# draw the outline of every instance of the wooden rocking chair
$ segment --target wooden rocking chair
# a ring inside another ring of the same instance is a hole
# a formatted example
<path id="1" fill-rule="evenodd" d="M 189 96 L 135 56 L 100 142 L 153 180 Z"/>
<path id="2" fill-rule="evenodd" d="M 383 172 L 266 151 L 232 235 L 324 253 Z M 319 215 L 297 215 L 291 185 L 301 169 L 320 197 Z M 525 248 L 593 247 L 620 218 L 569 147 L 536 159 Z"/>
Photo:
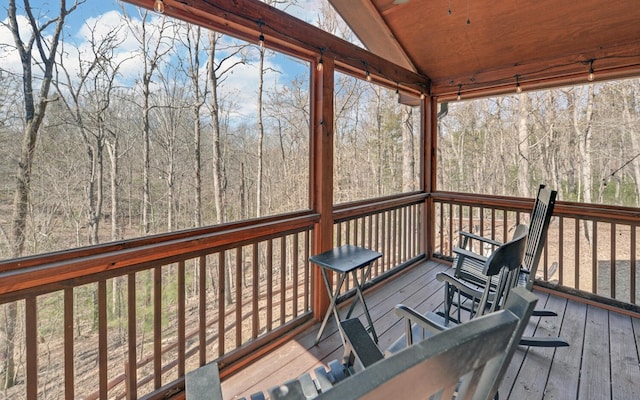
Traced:
<path id="1" fill-rule="evenodd" d="M 460 316 L 459 311 L 466 308 L 460 300 L 460 295 L 467 296 L 454 287 L 462 282 L 482 288 L 490 281 L 492 289 L 496 284 L 495 278 L 488 278 L 482 272 L 483 263 L 487 260 L 485 256 L 471 252 L 472 245 L 475 241 L 480 242 L 481 246 L 487 246 L 494 248 L 501 245 L 501 242 L 466 232 L 459 232 L 463 238 L 461 248 L 454 249 L 455 257 L 453 274 L 445 272 L 437 274 L 437 280 L 445 282 L 445 298 L 444 313 L 448 316 L 453 306 L 458 307 L 458 320 Z M 531 215 L 529 224 L 527 245 L 523 262 L 515 283 L 528 289 L 532 290 L 537 270 L 544 247 L 557 193 L 544 185 L 540 185 Z M 521 345 L 544 347 L 560 347 L 569 345 L 566 340 L 559 338 L 536 338 L 524 337 L 521 341 Z M 547 310 L 535 310 L 533 316 L 554 316 L 557 314 Z"/>
<path id="2" fill-rule="evenodd" d="M 506 299 L 507 295 L 515 284 L 523 261 L 527 240 L 527 225 L 521 225 L 516 228 L 515 236 L 511 241 L 501 245 L 488 257 L 477 258 L 480 256 L 467 250 L 459 249 L 458 259 L 471 258 L 476 262 L 482 262 L 482 267 L 477 275 L 485 281 L 494 282 L 490 285 L 479 286 L 476 282 L 472 283 L 447 275 L 445 283 L 445 309 L 438 312 L 430 312 L 424 315 L 403 304 L 397 304 L 395 311 L 398 316 L 405 319 L 406 333 L 391 345 L 387 352 L 394 353 L 407 346 L 425 339 L 437 332 L 448 329 L 459 324 L 462 320 L 460 310 L 463 308 L 469 312 L 467 319 L 471 319 L 498 310 L 503 304 Z M 453 303 L 457 306 L 457 319 L 450 318 L 450 308 Z M 465 301 L 469 304 L 467 308 Z"/>

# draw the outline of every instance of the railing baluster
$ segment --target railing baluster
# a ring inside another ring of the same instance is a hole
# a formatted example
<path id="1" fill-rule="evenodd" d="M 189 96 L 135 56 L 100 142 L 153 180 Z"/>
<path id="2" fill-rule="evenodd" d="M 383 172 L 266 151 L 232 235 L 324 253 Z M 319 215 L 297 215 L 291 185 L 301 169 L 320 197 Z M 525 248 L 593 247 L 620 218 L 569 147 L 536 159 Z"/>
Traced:
<path id="1" fill-rule="evenodd" d="M 558 264 L 559 282 L 560 286 L 564 284 L 564 246 L 559 244 L 558 251 Z M 564 217 L 559 217 L 559 231 L 558 244 L 564 243 Z"/>
<path id="2" fill-rule="evenodd" d="M 309 261 L 310 253 L 310 236 L 309 231 L 304 231 L 304 238 L 305 242 L 304 245 L 304 271 L 305 279 L 304 302 L 304 308 L 305 312 L 310 309 L 310 302 L 313 295 L 313 277 L 310 270 L 310 265 Z"/>
<path id="3" fill-rule="evenodd" d="M 206 333 L 206 323 L 207 297 L 206 284 L 207 280 L 206 273 L 207 269 L 206 264 L 207 257 L 203 255 L 199 257 L 198 267 L 199 289 L 199 327 L 198 331 L 199 349 L 199 366 L 205 365 L 207 361 L 206 356 L 207 352 Z"/>
<path id="4" fill-rule="evenodd" d="M 272 331 L 273 311 L 273 240 L 269 239 L 267 242 L 267 293 L 267 322 L 266 320 L 267 327 L 267 331 Z"/>
<path id="5" fill-rule="evenodd" d="M 484 218 L 485 210 L 483 206 L 480 206 L 479 209 L 479 235 L 484 237 L 485 236 L 484 227 Z"/>
<path id="6" fill-rule="evenodd" d="M 587 221 L 587 226 L 591 225 L 592 229 L 592 239 L 591 262 L 591 269 L 592 291 L 594 293 L 598 293 L 598 259 L 597 255 L 598 243 L 598 238 L 597 221 L 593 221 L 590 225 Z"/>
<path id="7" fill-rule="evenodd" d="M 178 302 L 177 306 L 178 320 L 178 376 L 185 376 L 185 368 L 186 342 L 185 338 L 186 334 L 186 314 L 185 273 L 186 275 L 185 266 L 185 260 L 178 261 L 178 274 L 177 278 L 178 292 Z"/>
<path id="8" fill-rule="evenodd" d="M 74 361 L 74 297 L 74 288 L 68 288 L 64 290 L 64 370 L 65 400 L 71 400 L 75 398 L 75 384 Z"/>
<path id="9" fill-rule="evenodd" d="M 251 317 L 252 321 L 252 332 L 251 336 L 253 340 L 258 336 L 259 324 L 259 255 L 259 246 L 257 242 L 252 244 L 252 313 Z"/>
<path id="10" fill-rule="evenodd" d="M 373 215 L 368 215 L 367 218 L 367 246 L 369 249 L 373 249 L 373 236 L 374 232 L 373 227 Z"/>
<path id="11" fill-rule="evenodd" d="M 387 244 L 389 241 L 389 234 L 387 226 L 387 216 L 390 212 L 386 211 L 381 213 L 380 217 L 382 220 L 382 226 L 380 230 L 382 235 L 381 239 L 382 257 L 380 261 L 382 265 L 380 266 L 381 272 L 385 272 L 389 263 L 389 251 Z"/>
<path id="12" fill-rule="evenodd" d="M 508 227 L 508 211 L 505 209 L 503 209 L 503 220 L 502 237 L 502 241 L 503 243 L 507 242 L 508 238 L 507 240 L 508 234 L 507 235 Z"/>
<path id="13" fill-rule="evenodd" d="M 636 302 L 636 271 L 637 267 L 636 260 L 636 232 L 638 227 L 635 225 L 631 225 L 630 228 L 630 274 L 629 278 L 630 284 L 630 303 L 635 304 Z"/>
<path id="14" fill-rule="evenodd" d="M 235 248 L 235 280 L 234 284 L 235 288 L 235 349 L 239 348 L 242 344 L 242 332 L 243 328 L 242 319 L 242 295 L 243 291 L 242 287 L 243 265 L 243 247 L 240 246 Z"/>
<path id="15" fill-rule="evenodd" d="M 293 239 L 292 247 L 292 256 L 291 254 L 292 262 L 292 271 L 291 275 L 292 279 L 292 312 L 293 310 L 292 317 L 295 318 L 299 315 L 299 310 L 298 300 L 299 296 L 299 234 L 294 232 L 292 239 Z"/>
<path id="16" fill-rule="evenodd" d="M 38 320 L 37 305 L 37 299 L 33 296 L 29 296 L 25 298 L 25 325 L 26 341 L 25 345 L 26 349 L 26 394 L 27 400 L 36 400 L 38 396 L 38 335 L 37 324 Z"/>
<path id="17" fill-rule="evenodd" d="M 218 254 L 218 333 L 218 356 L 222 357 L 225 352 L 226 322 L 225 324 L 226 314 L 225 310 L 226 308 L 226 274 L 225 251 L 220 251 Z"/>
<path id="18" fill-rule="evenodd" d="M 491 234 L 490 238 L 494 240 L 496 239 L 496 224 L 495 209 L 493 208 L 490 209 L 491 221 Z"/>
<path id="19" fill-rule="evenodd" d="M 611 239 L 610 276 L 610 294 L 611 298 L 616 299 L 616 239 L 616 224 L 611 222 Z"/>
<path id="20" fill-rule="evenodd" d="M 449 209 L 448 218 L 448 244 L 445 255 L 450 256 L 452 256 L 453 252 L 454 232 L 453 226 L 454 220 L 454 212 L 453 205 L 450 201 L 448 204 L 448 211 Z"/>
<path id="21" fill-rule="evenodd" d="M 162 317 L 162 267 L 155 267 L 153 270 L 153 330 L 154 334 L 153 343 L 154 385 L 154 389 L 159 389 L 162 385 Z"/>
<path id="22" fill-rule="evenodd" d="M 286 293 L 287 289 L 286 280 L 287 265 L 286 240 L 286 235 L 280 238 L 280 278 L 280 324 L 283 325 L 286 319 Z"/>
<path id="23" fill-rule="evenodd" d="M 136 273 L 129 273 L 127 276 L 127 303 L 128 325 L 127 329 L 128 333 L 128 349 L 126 385 L 127 398 L 135 400 L 137 397 L 137 346 L 136 291 Z"/>
<path id="24" fill-rule="evenodd" d="M 99 368 L 99 386 L 100 398 L 104 399 L 108 398 L 108 348 L 107 325 L 107 298 L 106 280 L 103 279 L 98 282 L 98 288 L 97 292 L 98 300 L 98 327 L 99 341 L 98 346 Z"/>
<path id="25" fill-rule="evenodd" d="M 580 270 L 579 266 L 580 264 L 579 259 L 580 261 L 580 231 L 579 220 L 576 218 L 574 218 L 574 240 L 575 244 L 574 251 L 574 280 L 576 289 L 580 289 Z"/>

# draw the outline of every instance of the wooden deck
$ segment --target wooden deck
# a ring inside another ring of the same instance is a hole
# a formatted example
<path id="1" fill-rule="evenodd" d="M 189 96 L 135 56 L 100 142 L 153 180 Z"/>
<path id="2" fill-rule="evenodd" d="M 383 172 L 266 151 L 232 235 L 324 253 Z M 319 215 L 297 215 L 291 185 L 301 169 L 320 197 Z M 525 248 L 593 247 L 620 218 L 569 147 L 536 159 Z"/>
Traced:
<path id="1" fill-rule="evenodd" d="M 538 308 L 552 309 L 558 313 L 558 317 L 532 318 L 525 332 L 528 336 L 560 335 L 571 343 L 570 347 L 554 349 L 520 347 L 516 352 L 500 389 L 500 399 L 640 399 L 640 368 L 639 357 L 640 335 L 640 319 L 631 317 L 590 305 L 536 291 L 539 298 Z M 313 346 L 319 323 L 255 363 L 223 381 L 223 393 L 225 399 L 242 397 L 287 381 L 330 361 L 341 358 L 342 346 L 335 324 L 331 318 L 320 344 Z M 403 333 L 403 325 L 392 311 L 396 303 L 403 303 L 424 312 L 436 309 L 443 303 L 442 284 L 435 279 L 436 273 L 449 267 L 433 262 L 426 262 L 410 269 L 393 279 L 364 292 L 379 340 L 380 347 L 384 349 Z M 362 310 L 358 305 L 356 312 Z"/>

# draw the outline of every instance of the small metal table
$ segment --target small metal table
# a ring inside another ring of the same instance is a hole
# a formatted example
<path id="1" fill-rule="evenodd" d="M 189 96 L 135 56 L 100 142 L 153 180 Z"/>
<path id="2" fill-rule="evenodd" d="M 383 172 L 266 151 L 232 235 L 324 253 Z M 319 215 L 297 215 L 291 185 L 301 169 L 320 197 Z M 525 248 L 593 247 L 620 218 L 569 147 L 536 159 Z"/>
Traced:
<path id="1" fill-rule="evenodd" d="M 364 248 L 351 245 L 345 245 L 314 256 L 310 256 L 309 260 L 321 267 L 322 276 L 330 298 L 330 304 L 314 343 L 318 343 L 325 328 L 331 314 L 333 313 L 343 342 L 346 341 L 340 325 L 340 318 L 336 305 L 336 301 L 347 275 L 351 273 L 356 289 L 356 295 L 355 296 L 345 319 L 349 319 L 358 299 L 362 302 L 363 310 L 369 324 L 368 331 L 371 333 L 374 340 L 377 344 L 378 340 L 365 300 L 362 291 L 362 287 L 370 275 L 372 263 L 383 255 L 381 253 Z M 327 270 L 333 271 L 338 274 L 335 290 L 332 290 L 332 285 L 327 276 Z M 357 271 L 365 267 L 362 281 L 358 280 Z"/>

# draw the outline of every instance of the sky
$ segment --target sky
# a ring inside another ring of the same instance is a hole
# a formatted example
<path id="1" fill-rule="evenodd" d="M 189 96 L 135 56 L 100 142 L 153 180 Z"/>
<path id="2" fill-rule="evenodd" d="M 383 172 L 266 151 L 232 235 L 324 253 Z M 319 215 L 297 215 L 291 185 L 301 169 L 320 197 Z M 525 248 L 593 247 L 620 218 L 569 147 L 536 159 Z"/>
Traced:
<path id="1" fill-rule="evenodd" d="M 87 57 L 90 49 L 89 42 L 92 33 L 97 36 L 106 35 L 121 26 L 123 12 L 127 13 L 136 23 L 140 23 L 140 9 L 125 2 L 114 0 L 87 0 L 66 18 L 64 37 L 64 53 L 69 65 L 79 73 L 78 59 Z M 236 100 L 239 105 L 238 114 L 241 115 L 253 112 L 255 96 L 258 76 L 256 64 L 248 64 L 235 67 L 232 74 L 223 82 L 230 94 L 235 92 Z M 116 58 L 123 62 L 120 71 L 124 85 L 132 85 L 141 74 L 142 66 L 139 53 L 139 44 L 126 29 L 121 29 L 119 33 L 122 43 L 118 47 Z M 12 35 L 7 28 L 7 2 L 0 5 L 0 69 L 20 74 L 21 68 Z M 272 52 L 268 52 L 265 67 L 279 72 L 265 75 L 265 87 L 273 86 L 273 80 L 285 82 L 300 74 L 305 66 Z M 297 0 L 297 4 L 287 8 L 288 12 L 308 22 L 315 22 L 323 0 Z M 32 0 L 31 4 L 36 16 L 57 15 L 58 0 Z M 27 40 L 30 33 L 24 11 L 23 1 L 18 0 L 17 5 L 22 39 Z M 162 16 L 152 12 L 150 16 L 152 21 L 158 21 Z M 67 7 L 73 0 L 67 0 Z M 237 61 L 232 58 L 229 62 Z"/>

